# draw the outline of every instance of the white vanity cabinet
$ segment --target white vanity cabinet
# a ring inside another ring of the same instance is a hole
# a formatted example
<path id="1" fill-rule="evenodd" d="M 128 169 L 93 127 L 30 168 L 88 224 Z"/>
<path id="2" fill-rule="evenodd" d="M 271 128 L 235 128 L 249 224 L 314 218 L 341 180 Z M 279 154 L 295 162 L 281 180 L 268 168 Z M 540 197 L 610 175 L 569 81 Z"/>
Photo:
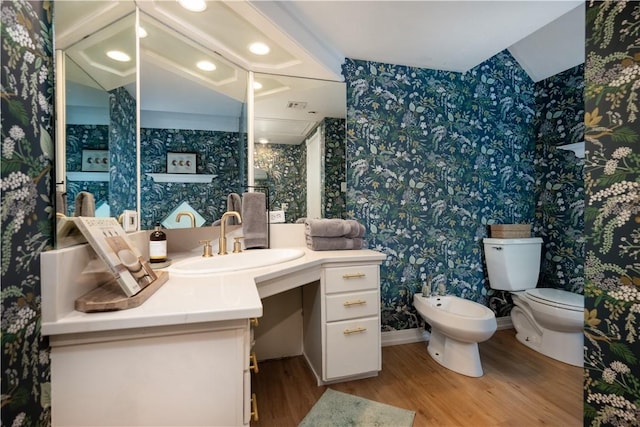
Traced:
<path id="1" fill-rule="evenodd" d="M 320 282 L 307 285 L 303 289 L 303 307 L 304 353 L 317 379 L 318 385 L 350 379 L 374 376 L 381 370 L 381 355 L 379 265 L 363 263 L 345 264 L 323 264 Z"/>
<path id="2" fill-rule="evenodd" d="M 376 375 L 381 368 L 379 301 L 379 266 L 386 255 L 370 250 L 317 252 L 304 249 L 305 256 L 285 263 L 250 270 L 205 276 L 183 277 L 174 274 L 143 304 L 132 309 L 94 313 L 75 311 L 75 300 L 100 285 L 101 274 L 94 268 L 97 257 L 88 244 L 41 253 L 42 285 L 42 334 L 48 337 L 51 349 L 51 382 L 52 426 L 244 426 L 257 416 L 258 403 L 251 391 L 251 371 L 257 372 L 256 356 L 250 356 L 253 343 L 250 319 L 263 317 L 262 299 L 295 288 L 303 288 L 304 317 L 297 316 L 298 325 L 303 324 L 304 332 L 294 336 L 321 384 Z"/>
<path id="3" fill-rule="evenodd" d="M 248 320 L 229 321 L 102 332 L 51 336 L 52 426 L 238 426 L 249 425 L 252 410 L 251 385 L 249 369 L 250 333 Z"/>

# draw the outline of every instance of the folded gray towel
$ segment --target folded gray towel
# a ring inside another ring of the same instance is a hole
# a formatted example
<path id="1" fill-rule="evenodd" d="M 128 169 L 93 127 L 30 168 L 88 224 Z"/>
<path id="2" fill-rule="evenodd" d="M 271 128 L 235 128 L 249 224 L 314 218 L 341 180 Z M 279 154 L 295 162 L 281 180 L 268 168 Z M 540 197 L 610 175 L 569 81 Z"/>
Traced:
<path id="1" fill-rule="evenodd" d="M 75 201 L 75 211 L 74 216 L 95 217 L 95 199 L 92 193 L 84 191 L 82 191 L 77 194 Z"/>
<path id="2" fill-rule="evenodd" d="M 305 222 L 305 231 L 306 235 L 314 237 L 339 237 L 347 235 L 351 231 L 351 226 L 345 221 L 341 219 L 307 219 Z"/>
<path id="3" fill-rule="evenodd" d="M 352 238 L 362 238 L 364 235 L 365 231 L 365 227 L 357 221 L 355 220 L 348 220 L 344 221 L 349 225 L 349 232 L 345 234 L 345 237 Z"/>
<path id="4" fill-rule="evenodd" d="M 230 193 L 227 198 L 227 211 L 232 211 L 241 212 L 242 203 L 240 195 L 236 193 Z M 231 216 L 227 218 L 227 225 L 238 225 L 239 223 L 235 216 Z"/>
<path id="5" fill-rule="evenodd" d="M 363 245 L 363 240 L 360 238 L 332 237 L 320 237 L 306 236 L 306 243 L 308 248 L 315 251 L 338 250 L 351 250 L 362 249 Z"/>
<path id="6" fill-rule="evenodd" d="M 258 248 L 268 248 L 268 226 L 266 204 L 266 195 L 261 192 L 249 192 L 242 195 L 242 225 L 244 240 L 243 238 L 245 249 Z"/>

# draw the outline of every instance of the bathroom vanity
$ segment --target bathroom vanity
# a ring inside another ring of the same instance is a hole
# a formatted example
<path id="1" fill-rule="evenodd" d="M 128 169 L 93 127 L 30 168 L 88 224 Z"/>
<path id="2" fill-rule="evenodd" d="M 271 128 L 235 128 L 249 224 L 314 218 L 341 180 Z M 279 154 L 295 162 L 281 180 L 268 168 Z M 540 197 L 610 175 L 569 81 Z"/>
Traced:
<path id="1" fill-rule="evenodd" d="M 259 398 L 251 394 L 251 370 L 257 363 L 252 354 L 252 320 L 263 315 L 262 299 L 302 286 L 304 323 L 302 351 L 320 384 L 376 375 L 381 367 L 379 301 L 379 266 L 386 255 L 368 250 L 315 252 L 302 247 L 304 255 L 297 259 L 270 266 L 205 276 L 185 277 L 171 273 L 168 281 L 140 307 L 115 312 L 83 313 L 74 310 L 75 299 L 96 287 L 103 279 L 99 268 L 91 268 L 99 262 L 89 246 L 83 245 L 42 253 L 43 286 L 43 316 L 42 333 L 49 337 L 51 347 L 52 423 L 57 426 L 82 425 L 186 425 L 227 426 L 248 425 L 259 409 Z M 171 254 L 174 259 L 184 254 Z"/>

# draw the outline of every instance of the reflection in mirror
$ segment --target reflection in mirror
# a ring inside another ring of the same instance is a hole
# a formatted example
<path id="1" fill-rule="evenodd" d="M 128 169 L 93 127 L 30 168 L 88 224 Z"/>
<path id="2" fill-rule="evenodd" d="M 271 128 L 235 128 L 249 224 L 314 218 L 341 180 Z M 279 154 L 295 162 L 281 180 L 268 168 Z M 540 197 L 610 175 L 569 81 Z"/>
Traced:
<path id="1" fill-rule="evenodd" d="M 157 221 L 168 228 L 189 227 L 191 223 L 186 216 L 180 221 L 176 220 L 179 212 L 188 212 L 194 215 L 197 226 L 210 225 L 226 211 L 227 195 L 231 192 L 241 192 L 246 184 L 246 137 L 244 119 L 247 73 L 215 53 L 206 49 L 150 16 L 140 13 L 141 25 L 146 36 L 140 39 L 141 145 L 141 229 L 151 229 Z M 193 158 L 196 163 L 187 165 Z"/>
<path id="2" fill-rule="evenodd" d="M 339 82 L 265 74 L 254 74 L 254 160 L 256 185 L 269 186 L 272 210 L 285 210 L 285 221 L 291 223 L 305 217 L 346 218 L 345 196 L 346 168 L 345 148 L 346 132 L 345 124 L 346 110 L 346 84 Z"/>
<path id="3" fill-rule="evenodd" d="M 133 13 L 97 31 L 66 49 L 64 58 L 65 62 L 66 134 L 66 174 L 66 215 L 101 216 L 118 216 L 125 210 L 137 210 L 137 189 L 136 160 L 137 147 L 136 128 L 136 48 L 135 31 L 136 15 Z M 86 198 L 92 196 L 93 202 L 89 203 Z M 75 202 L 85 200 L 80 206 Z M 70 10 L 62 8 L 59 13 Z"/>

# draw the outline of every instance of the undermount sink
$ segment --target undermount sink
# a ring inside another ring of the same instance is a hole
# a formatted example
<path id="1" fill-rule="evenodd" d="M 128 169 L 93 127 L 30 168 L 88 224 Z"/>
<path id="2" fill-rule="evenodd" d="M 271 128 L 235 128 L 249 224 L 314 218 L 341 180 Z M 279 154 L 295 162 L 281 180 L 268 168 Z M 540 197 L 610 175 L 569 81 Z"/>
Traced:
<path id="1" fill-rule="evenodd" d="M 246 250 L 240 253 L 232 253 L 225 255 L 216 255 L 212 257 L 204 257 L 200 256 L 187 259 L 178 262 L 168 268 L 168 272 L 183 275 L 202 275 L 244 270 L 268 266 L 294 260 L 303 256 L 305 251 L 298 249 L 287 248 L 289 249 L 260 249 Z"/>

